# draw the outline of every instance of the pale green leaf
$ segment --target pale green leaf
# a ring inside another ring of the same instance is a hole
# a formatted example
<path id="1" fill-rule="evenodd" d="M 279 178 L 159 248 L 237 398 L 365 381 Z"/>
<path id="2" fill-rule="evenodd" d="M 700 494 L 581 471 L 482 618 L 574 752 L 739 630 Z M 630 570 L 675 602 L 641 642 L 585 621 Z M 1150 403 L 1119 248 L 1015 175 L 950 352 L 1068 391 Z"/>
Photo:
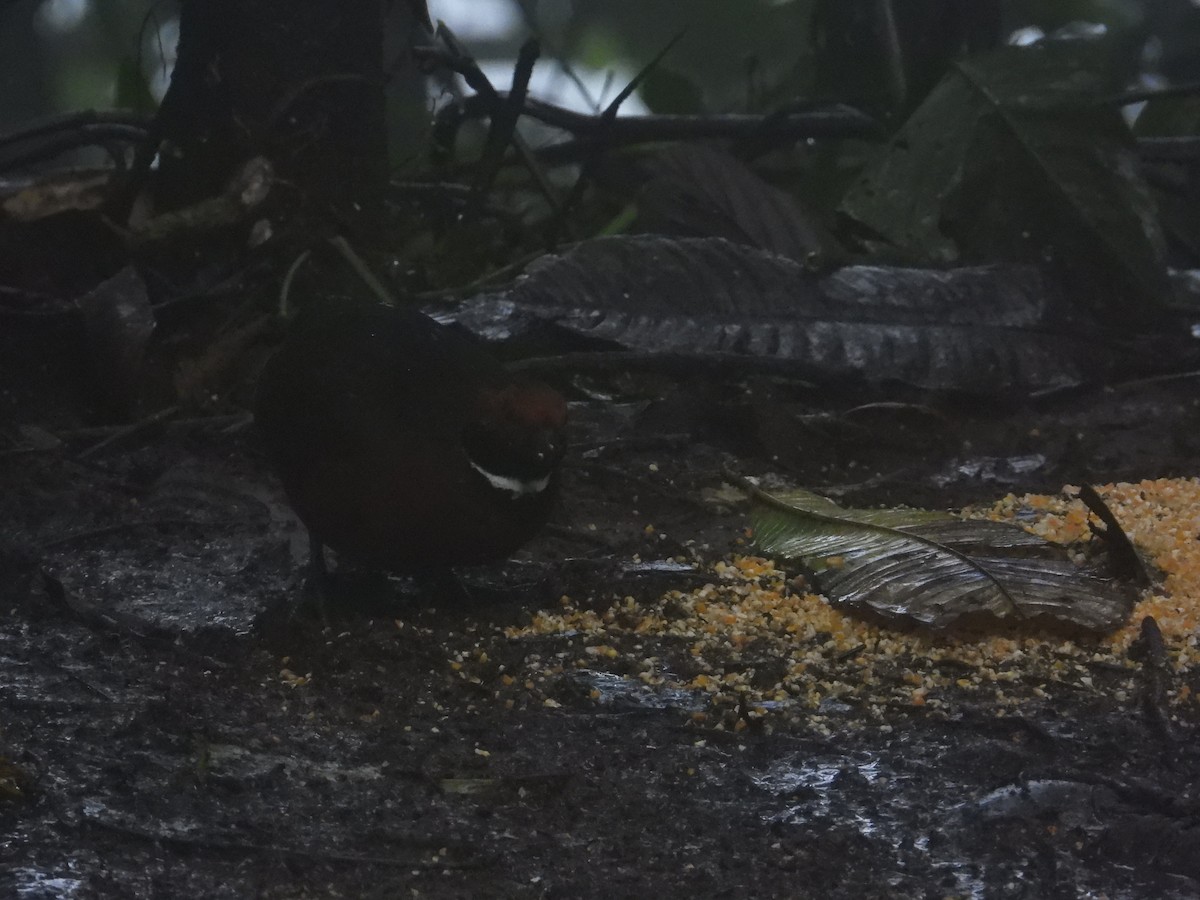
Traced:
<path id="1" fill-rule="evenodd" d="M 1065 548 L 1048 542 L 1013 524 L 959 518 L 943 513 L 909 509 L 866 510 L 842 508 L 829 499 L 803 491 L 775 497 L 750 486 L 752 501 L 751 517 L 757 549 L 764 554 L 802 560 L 816 575 L 819 588 L 833 604 L 867 609 L 887 617 L 911 620 L 939 628 L 965 615 L 984 613 L 1004 620 L 1048 616 L 1101 632 L 1124 623 L 1132 607 L 1134 589 L 1094 567 L 1074 564 Z"/>

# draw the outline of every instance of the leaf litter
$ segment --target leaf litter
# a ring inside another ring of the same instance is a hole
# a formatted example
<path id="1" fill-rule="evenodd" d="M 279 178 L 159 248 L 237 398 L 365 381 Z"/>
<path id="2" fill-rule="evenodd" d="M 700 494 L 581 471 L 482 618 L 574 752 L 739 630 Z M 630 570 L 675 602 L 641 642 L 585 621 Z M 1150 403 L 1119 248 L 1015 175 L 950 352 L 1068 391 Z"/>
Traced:
<path id="1" fill-rule="evenodd" d="M 848 509 L 810 491 L 794 490 L 776 496 L 743 481 L 751 499 L 751 516 L 757 549 L 769 556 L 803 560 L 813 574 L 814 586 L 839 605 L 941 628 L 964 616 L 984 614 L 1000 619 L 1031 619 L 1044 615 L 1101 632 L 1127 619 L 1134 599 L 1133 584 L 1115 577 L 1116 567 L 1106 557 L 1096 561 L 1032 534 L 1011 523 L 967 519 L 916 509 Z M 1125 569 L 1136 570 L 1136 555 L 1110 514 L 1092 492 L 1093 502 L 1110 527 L 1094 532 L 1124 552 Z"/>
<path id="2" fill-rule="evenodd" d="M 1200 608 L 1200 478 L 1112 484 L 1096 488 L 1136 546 L 1163 574 L 1162 585 L 1144 592 L 1124 625 L 1103 635 L 1024 622 L 960 625 L 939 631 L 866 618 L 838 608 L 772 560 L 746 552 L 712 566 L 712 580 L 693 591 L 673 591 L 645 601 L 628 595 L 604 610 L 591 601 L 563 597 L 558 608 L 541 610 L 528 626 L 508 628 L 507 635 L 516 641 L 554 634 L 574 634 L 584 645 L 574 659 L 565 657 L 513 681 L 518 690 L 537 690 L 565 672 L 605 671 L 605 660 L 625 660 L 631 654 L 614 650 L 635 641 L 647 650 L 627 677 L 664 690 L 689 692 L 708 706 L 691 714 L 698 723 L 739 731 L 756 725 L 769 728 L 773 713 L 800 714 L 813 728 L 827 727 L 852 705 L 869 721 L 880 720 L 897 707 L 948 708 L 963 694 L 994 706 L 997 715 L 1017 714 L 1025 700 L 1046 698 L 1049 682 L 1091 690 L 1104 680 L 1113 699 L 1122 702 L 1136 696 L 1138 667 L 1128 653 L 1147 616 L 1161 629 L 1169 666 L 1184 671 L 1200 662 L 1196 630 Z M 978 519 L 1021 524 L 1030 534 L 1061 544 L 1086 544 L 1094 539 L 1087 505 L 1070 486 L 1059 495 L 1010 495 L 990 505 L 965 511 Z M 1167 692 L 1170 704 L 1196 703 L 1191 687 L 1182 682 Z"/>

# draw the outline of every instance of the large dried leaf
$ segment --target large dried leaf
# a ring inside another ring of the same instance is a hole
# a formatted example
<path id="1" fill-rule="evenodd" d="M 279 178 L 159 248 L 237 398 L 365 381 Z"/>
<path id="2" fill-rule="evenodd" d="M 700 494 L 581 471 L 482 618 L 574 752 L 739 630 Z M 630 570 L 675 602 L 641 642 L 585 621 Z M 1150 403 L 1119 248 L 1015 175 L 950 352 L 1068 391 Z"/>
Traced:
<path id="1" fill-rule="evenodd" d="M 692 237 L 723 237 L 731 241 L 767 250 L 817 268 L 845 260 L 845 251 L 815 215 L 802 207 L 801 202 L 765 181 L 725 150 L 697 144 L 678 144 L 659 152 L 644 163 L 651 173 L 640 194 L 641 222 L 649 230 Z"/>
<path id="2" fill-rule="evenodd" d="M 958 518 L 922 510 L 847 510 L 824 498 L 801 490 L 778 498 L 751 487 L 755 545 L 765 554 L 800 559 L 817 573 L 818 588 L 835 604 L 868 609 L 883 616 L 941 627 L 965 615 L 988 614 L 998 619 L 1022 619 L 1047 616 L 1097 631 L 1109 630 L 1125 622 L 1132 608 L 1135 591 L 1130 584 L 1118 581 L 1094 567 L 1076 565 L 1064 549 L 1010 524 Z"/>
<path id="3" fill-rule="evenodd" d="M 1007 260 L 1051 260 L 1093 285 L 1117 290 L 1095 290 L 1095 311 L 1119 320 L 1152 315 L 1169 299 L 1164 240 L 1153 198 L 1140 176 L 1130 134 L 1114 108 L 1094 102 L 1110 87 L 1080 55 L 1086 47 L 1009 48 L 961 64 L 936 88 L 844 198 L 843 210 L 916 257 L 947 262 L 958 259 L 960 250 L 969 257 L 995 259 L 1000 248 Z M 1140 307 L 1123 302 L 1131 298 L 1142 301 Z"/>
<path id="4" fill-rule="evenodd" d="M 694 354 L 741 354 L 794 362 L 796 372 L 818 381 L 900 382 L 925 388 L 1002 395 L 1073 385 L 1108 374 L 1111 350 L 1075 321 L 1053 283 L 1030 266 L 980 267 L 947 271 L 851 266 L 820 277 L 796 261 L 715 238 L 684 239 L 644 236 L 605 238 L 584 242 L 561 256 L 543 258 L 508 292 L 473 300 L 457 317 L 468 328 L 486 334 L 503 317 L 512 331 L 520 327 L 509 313 L 550 322 L 579 336 L 625 349 Z"/>

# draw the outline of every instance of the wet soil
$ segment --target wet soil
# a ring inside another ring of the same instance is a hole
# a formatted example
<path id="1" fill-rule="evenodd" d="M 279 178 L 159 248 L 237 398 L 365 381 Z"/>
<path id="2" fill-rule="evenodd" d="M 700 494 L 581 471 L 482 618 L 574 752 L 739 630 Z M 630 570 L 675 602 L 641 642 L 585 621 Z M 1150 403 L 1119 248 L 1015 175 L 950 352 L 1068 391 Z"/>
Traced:
<path id="1" fill-rule="evenodd" d="M 698 698 L 624 680 L 621 656 L 683 657 L 684 647 L 627 642 L 605 668 L 557 673 L 552 662 L 578 650 L 578 635 L 506 636 L 566 592 L 597 605 L 694 585 L 742 539 L 743 515 L 721 488 L 722 465 L 753 474 L 773 472 L 856 503 L 905 502 L 942 507 L 1072 483 L 1200 474 L 1200 418 L 1193 380 L 1171 380 L 1080 393 L 1004 410 L 958 401 L 864 405 L 775 381 L 664 390 L 655 402 L 577 402 L 562 508 L 548 532 L 507 566 L 462 573 L 463 590 L 346 574 L 332 589 L 328 623 L 296 609 L 303 542 L 244 419 L 181 422 L 135 433 L 88 454 L 102 436 L 83 433 L 57 445 L 25 430 L 7 432 L 0 479 L 0 895 L 26 898 L 157 897 L 1191 897 L 1200 896 L 1200 756 L 1195 752 L 1196 704 L 1163 708 L 1149 690 L 1118 699 L 1101 673 L 1089 687 L 1052 682 L 1006 715 L 966 694 L 938 709 L 828 704 L 817 723 L 796 710 L 735 731 L 696 718 Z M 1171 681 L 1196 685 L 1197 672 L 1168 672 Z"/>

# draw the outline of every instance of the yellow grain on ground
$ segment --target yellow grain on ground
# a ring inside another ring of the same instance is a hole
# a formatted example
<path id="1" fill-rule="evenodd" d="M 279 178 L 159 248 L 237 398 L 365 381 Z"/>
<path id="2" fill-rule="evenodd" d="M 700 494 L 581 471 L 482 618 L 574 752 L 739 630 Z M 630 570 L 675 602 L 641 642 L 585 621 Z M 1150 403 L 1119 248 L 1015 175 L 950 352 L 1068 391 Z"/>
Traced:
<path id="1" fill-rule="evenodd" d="M 1068 683 L 1084 690 L 1102 690 L 1118 702 L 1136 699 L 1138 667 L 1127 652 L 1145 616 L 1153 616 L 1164 636 L 1170 665 L 1177 671 L 1197 666 L 1197 612 L 1200 607 L 1200 478 L 1106 485 L 1097 489 L 1139 550 L 1165 577 L 1141 599 L 1125 626 L 1108 635 L 1074 637 L 1000 624 L 988 629 L 934 631 L 868 622 L 789 581 L 772 560 L 744 555 L 713 565 L 711 582 L 690 591 L 672 591 L 656 599 L 615 598 L 607 609 L 578 605 L 564 596 L 559 609 L 539 612 L 528 626 L 506 630 L 512 640 L 559 634 L 582 646 L 578 651 L 559 651 L 554 671 L 596 670 L 602 662 L 627 662 L 621 673 L 649 686 L 685 690 L 708 699 L 710 712 L 696 713 L 719 727 L 741 728 L 774 709 L 820 710 L 843 702 L 877 714 L 896 705 L 935 710 L 964 695 L 989 703 L 1000 713 L 1032 697 L 1043 698 L 1050 682 Z M 1089 514 L 1073 487 L 1058 495 L 1007 496 L 989 508 L 967 510 L 967 515 L 1017 522 L 1050 540 L 1065 543 L 1090 539 Z M 1185 684 L 1168 690 L 1171 703 L 1197 702 Z"/>
<path id="2" fill-rule="evenodd" d="M 1176 666 L 1190 668 L 1200 662 L 1197 640 L 1197 627 L 1200 622 L 1200 478 L 1163 479 L 1105 485 L 1096 488 L 1134 544 L 1162 575 L 1162 582 L 1144 596 L 1134 610 L 1127 625 L 1105 639 L 1113 651 L 1124 652 L 1139 633 L 1141 618 L 1151 615 L 1159 626 Z M 1027 525 L 1031 531 L 1061 544 L 1088 538 L 1088 514 L 1076 487 L 1066 487 L 1062 496 L 1005 497 L 990 510 L 991 518 L 1024 521 L 1022 510 L 1036 509 L 1045 516 Z"/>

